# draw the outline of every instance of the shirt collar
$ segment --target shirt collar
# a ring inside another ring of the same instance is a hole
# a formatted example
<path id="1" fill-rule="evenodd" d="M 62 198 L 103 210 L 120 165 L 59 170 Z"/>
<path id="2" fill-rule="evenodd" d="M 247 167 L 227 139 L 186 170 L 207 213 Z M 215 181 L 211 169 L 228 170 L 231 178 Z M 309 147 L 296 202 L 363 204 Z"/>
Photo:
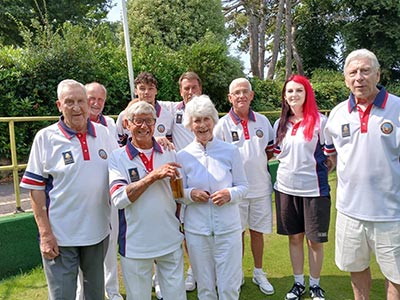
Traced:
<path id="1" fill-rule="evenodd" d="M 57 124 L 62 133 L 64 134 L 66 138 L 71 139 L 77 135 L 77 132 L 69 127 L 68 127 L 64 121 L 64 116 L 61 116 Z M 94 126 L 88 117 L 87 122 L 87 134 L 92 135 L 90 136 L 96 137 L 96 131 Z"/>
<path id="2" fill-rule="evenodd" d="M 388 95 L 388 93 L 383 86 L 379 85 L 376 87 L 380 90 L 379 91 L 374 100 L 373 103 L 376 106 L 383 109 L 385 106 L 387 101 Z M 355 98 L 353 93 L 350 93 L 350 95 L 348 105 L 349 112 L 351 112 L 357 105 Z"/>
<path id="3" fill-rule="evenodd" d="M 126 146 L 126 151 L 128 155 L 128 157 L 132 160 L 140 153 L 135 146 L 133 146 L 131 142 L 133 138 L 129 137 Z M 163 151 L 161 147 L 156 141 L 153 136 L 152 140 L 153 142 L 153 148 L 156 152 L 163 153 Z"/>
<path id="4" fill-rule="evenodd" d="M 241 122 L 241 120 L 239 116 L 234 112 L 233 108 L 231 108 L 229 112 L 229 116 L 230 116 L 232 120 L 235 124 L 236 125 Z M 255 114 L 253 110 L 250 108 L 249 110 L 248 119 L 255 122 L 256 120 Z"/>

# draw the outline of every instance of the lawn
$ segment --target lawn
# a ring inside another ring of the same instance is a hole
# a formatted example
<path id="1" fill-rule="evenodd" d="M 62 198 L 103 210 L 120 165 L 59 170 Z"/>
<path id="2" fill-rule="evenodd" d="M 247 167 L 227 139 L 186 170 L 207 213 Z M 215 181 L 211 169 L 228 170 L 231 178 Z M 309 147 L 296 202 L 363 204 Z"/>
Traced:
<path id="1" fill-rule="evenodd" d="M 281 236 L 275 234 L 265 235 L 264 269 L 268 274 L 268 278 L 275 288 L 275 295 L 267 296 L 260 292 L 257 286 L 252 283 L 252 276 L 253 264 L 248 239 L 250 235 L 246 234 L 246 243 L 245 256 L 243 264 L 245 275 L 245 283 L 241 291 L 240 300 L 259 300 L 278 299 L 282 300 L 288 289 L 292 286 L 293 282 L 292 272 L 289 258 L 287 237 Z M 332 300 L 349 300 L 353 298 L 349 274 L 339 271 L 335 265 L 334 260 L 334 227 L 336 212 L 333 199 L 331 214 L 331 226 L 329 236 L 329 242 L 325 244 L 325 256 L 321 279 L 321 286 L 326 290 L 326 298 Z M 38 299 L 42 300 L 47 299 L 47 290 L 45 278 L 41 268 L 37 268 L 28 273 L 9 278 L 0 282 L 0 300 L 31 300 Z M 376 300 L 385 299 L 384 282 L 384 278 L 378 268 L 374 260 L 371 266 L 373 278 L 373 283 L 370 298 Z M 332 198 L 335 199 L 335 190 L 336 179 L 334 173 L 330 178 L 332 190 Z M 187 293 L 188 300 L 197 299 L 196 292 Z M 305 268 L 306 282 L 308 285 L 308 267 Z M 126 296 L 121 277 L 121 290 L 124 296 Z M 308 293 L 306 293 L 302 300 L 309 300 Z"/>

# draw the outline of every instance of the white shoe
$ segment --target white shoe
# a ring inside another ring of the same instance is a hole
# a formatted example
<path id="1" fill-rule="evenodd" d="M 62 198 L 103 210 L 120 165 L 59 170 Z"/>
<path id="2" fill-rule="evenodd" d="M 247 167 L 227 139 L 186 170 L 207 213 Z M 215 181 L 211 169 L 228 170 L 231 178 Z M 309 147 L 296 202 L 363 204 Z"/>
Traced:
<path id="1" fill-rule="evenodd" d="M 124 300 L 124 298 L 119 294 L 115 294 L 113 295 L 109 298 L 107 299 L 112 300 Z"/>
<path id="2" fill-rule="evenodd" d="M 259 272 L 253 271 L 253 280 L 252 278 L 253 283 L 257 284 L 262 292 L 267 295 L 271 295 L 275 292 L 273 287 L 268 280 L 265 273 L 262 271 L 257 271 Z"/>
<path id="3" fill-rule="evenodd" d="M 189 268 L 187 271 L 187 276 L 185 280 L 185 287 L 186 291 L 190 292 L 195 290 L 196 288 L 196 282 L 193 276 L 192 268 Z"/>

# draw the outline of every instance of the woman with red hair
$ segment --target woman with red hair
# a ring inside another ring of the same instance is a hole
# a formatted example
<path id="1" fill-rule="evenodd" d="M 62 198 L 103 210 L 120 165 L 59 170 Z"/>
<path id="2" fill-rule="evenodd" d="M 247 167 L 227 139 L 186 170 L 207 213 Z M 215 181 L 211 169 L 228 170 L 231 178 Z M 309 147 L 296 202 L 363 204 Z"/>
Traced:
<path id="1" fill-rule="evenodd" d="M 309 282 L 310 297 L 314 300 L 325 300 L 324 292 L 319 283 L 323 259 L 323 243 L 327 242 L 330 217 L 330 189 L 328 183 L 328 172 L 327 159 L 323 152 L 324 142 L 323 130 L 327 120 L 325 116 L 319 113 L 311 84 L 305 76 L 293 75 L 285 82 L 282 93 L 282 108 L 281 117 L 275 123 L 274 127 L 276 139 L 274 153 L 279 162 L 277 173 L 277 179 L 274 185 L 277 216 L 277 230 L 278 234 L 289 236 L 289 250 L 294 277 L 294 285 L 286 295 L 285 300 L 298 300 L 306 291 L 304 275 L 304 249 L 303 245 L 305 237 L 307 243 L 310 273 Z"/>

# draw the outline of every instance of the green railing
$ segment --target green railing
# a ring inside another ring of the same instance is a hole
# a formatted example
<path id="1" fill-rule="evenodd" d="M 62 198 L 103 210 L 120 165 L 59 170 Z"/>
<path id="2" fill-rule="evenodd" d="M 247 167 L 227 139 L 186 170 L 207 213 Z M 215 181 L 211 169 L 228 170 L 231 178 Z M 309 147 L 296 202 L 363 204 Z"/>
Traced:
<path id="1" fill-rule="evenodd" d="M 0 166 L 0 171 L 12 171 L 13 183 L 15 196 L 16 206 L 16 212 L 23 212 L 21 205 L 21 198 L 19 186 L 19 179 L 18 172 L 26 168 L 27 164 L 25 163 L 18 163 L 17 150 L 15 139 L 15 123 L 20 122 L 27 122 L 50 121 L 55 121 L 59 119 L 59 116 L 34 116 L 30 117 L 0 117 L 0 123 L 9 123 L 9 134 L 11 157 L 11 165 Z M 269 118 L 273 122 L 279 117 L 280 111 L 271 111 L 267 112 L 260 112 Z M 329 110 L 320 111 L 326 115 L 329 113 Z M 113 115 L 110 117 L 116 118 L 117 116 Z M 220 113 L 220 115 L 224 115 L 226 113 Z"/>

